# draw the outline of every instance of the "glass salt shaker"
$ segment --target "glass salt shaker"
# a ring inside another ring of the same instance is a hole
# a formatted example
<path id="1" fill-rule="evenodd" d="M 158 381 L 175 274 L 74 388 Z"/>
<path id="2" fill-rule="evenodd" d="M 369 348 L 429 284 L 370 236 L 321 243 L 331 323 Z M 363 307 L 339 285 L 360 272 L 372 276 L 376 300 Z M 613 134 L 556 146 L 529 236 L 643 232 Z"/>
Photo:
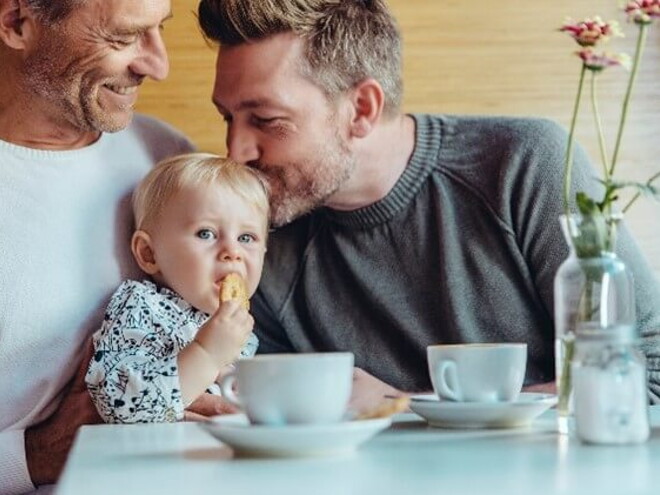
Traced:
<path id="1" fill-rule="evenodd" d="M 645 442 L 650 435 L 647 390 L 646 359 L 639 349 L 634 326 L 619 325 L 615 327 L 580 328 L 576 333 L 575 352 L 572 367 L 576 435 L 584 442 L 596 444 L 633 444 Z"/>

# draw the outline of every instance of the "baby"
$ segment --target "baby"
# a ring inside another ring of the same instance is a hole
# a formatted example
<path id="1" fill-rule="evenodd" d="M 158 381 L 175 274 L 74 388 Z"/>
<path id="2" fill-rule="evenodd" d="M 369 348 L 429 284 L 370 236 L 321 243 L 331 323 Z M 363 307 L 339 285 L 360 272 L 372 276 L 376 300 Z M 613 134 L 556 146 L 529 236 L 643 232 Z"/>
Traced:
<path id="1" fill-rule="evenodd" d="M 183 419 L 185 408 L 204 393 L 219 393 L 215 380 L 237 357 L 251 357 L 259 344 L 252 330 L 254 321 L 244 305 L 235 300 L 220 302 L 219 295 L 223 281 L 228 274 L 238 274 L 245 282 L 247 294 L 253 295 L 261 276 L 268 228 L 268 188 L 256 171 L 212 154 L 194 153 L 171 158 L 157 165 L 145 178 L 133 194 L 133 209 L 136 227 L 131 244 L 133 256 L 149 280 L 123 282 L 111 298 L 101 328 L 93 335 L 94 353 L 85 379 L 94 403 L 104 421 L 114 423 L 177 421 Z"/>

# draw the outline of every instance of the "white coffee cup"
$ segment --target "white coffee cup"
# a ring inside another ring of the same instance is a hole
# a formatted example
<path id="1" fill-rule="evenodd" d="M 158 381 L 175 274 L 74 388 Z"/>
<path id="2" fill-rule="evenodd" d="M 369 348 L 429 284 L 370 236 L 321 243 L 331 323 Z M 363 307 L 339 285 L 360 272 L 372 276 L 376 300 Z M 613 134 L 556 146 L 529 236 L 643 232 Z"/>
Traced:
<path id="1" fill-rule="evenodd" d="M 293 424 L 323 424 L 339 422 L 345 415 L 352 388 L 352 381 L 354 357 L 350 352 L 329 352 L 327 353 L 271 354 L 259 355 L 252 358 L 239 360 L 236 364 L 236 370 L 223 377 L 220 384 L 223 396 L 230 402 L 244 410 L 251 423 L 272 425 Z M 233 391 L 236 382 L 238 391 Z"/>
<path id="2" fill-rule="evenodd" d="M 484 402 L 515 401 L 520 393 L 524 381 L 527 358 L 527 343 L 478 343 L 470 344 L 433 345 L 427 347 L 427 353 L 429 372 L 435 393 L 443 400 L 466 402 Z"/>

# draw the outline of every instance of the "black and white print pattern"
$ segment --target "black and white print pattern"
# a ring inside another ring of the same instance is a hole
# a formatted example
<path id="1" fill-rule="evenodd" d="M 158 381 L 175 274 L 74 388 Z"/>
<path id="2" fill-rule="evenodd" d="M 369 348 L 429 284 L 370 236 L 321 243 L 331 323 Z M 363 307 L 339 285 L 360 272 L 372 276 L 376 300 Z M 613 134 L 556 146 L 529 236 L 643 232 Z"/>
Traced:
<path id="1" fill-rule="evenodd" d="M 177 361 L 178 353 L 192 341 L 198 329 L 209 317 L 186 302 L 175 292 L 166 288 L 159 288 L 150 281 L 136 281 L 128 280 L 121 284 L 113 295 L 105 313 L 103 324 L 93 337 L 94 353 L 86 375 L 86 383 L 100 416 L 108 423 L 170 422 L 183 419 L 184 406 L 180 390 Z M 241 351 L 241 357 L 250 357 L 255 354 L 258 344 L 256 336 L 252 333 L 247 343 Z M 208 389 L 209 393 L 218 393 L 219 388 L 215 386 Z"/>

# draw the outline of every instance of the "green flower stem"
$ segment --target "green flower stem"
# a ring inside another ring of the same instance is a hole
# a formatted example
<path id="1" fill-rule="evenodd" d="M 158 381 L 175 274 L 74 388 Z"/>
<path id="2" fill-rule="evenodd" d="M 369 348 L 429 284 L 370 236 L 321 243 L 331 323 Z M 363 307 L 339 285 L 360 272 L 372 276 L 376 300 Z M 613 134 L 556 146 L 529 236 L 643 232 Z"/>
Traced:
<path id="1" fill-rule="evenodd" d="M 646 38 L 647 30 L 647 23 L 639 23 L 639 30 L 633 63 L 629 80 L 625 96 L 623 101 L 620 121 L 610 166 L 609 175 L 613 176 L 618 157 L 619 152 L 629 107 L 631 97 L 643 50 Z"/>
<path id="2" fill-rule="evenodd" d="M 626 205 L 621 212 L 625 214 L 628 209 L 633 205 L 640 196 L 642 194 L 638 191 L 633 197 Z M 652 184 L 656 179 L 660 177 L 660 172 L 658 172 L 652 176 L 646 183 L 646 185 L 652 185 Z"/>
<path id="3" fill-rule="evenodd" d="M 564 173 L 564 212 L 568 218 L 570 215 L 570 211 L 569 202 L 572 172 L 574 143 L 574 136 L 581 99 L 585 75 L 587 68 L 583 62 L 578 85 L 578 89 L 575 101 L 565 156 Z"/>
<path id="4" fill-rule="evenodd" d="M 563 354 L 562 371 L 559 389 L 560 394 L 558 398 L 558 403 L 557 407 L 559 411 L 568 412 L 569 408 L 569 404 L 572 388 L 571 366 L 573 359 L 575 342 L 573 338 L 569 341 L 563 339 L 560 345 L 563 347 Z"/>
<path id="5" fill-rule="evenodd" d="M 575 324 L 576 334 L 579 321 L 592 321 L 596 316 L 600 310 L 600 303 L 594 304 L 594 285 L 603 278 L 603 273 L 597 270 L 587 270 L 583 269 L 586 278 L 584 290 L 581 296 L 579 316 Z"/>
<path id="6" fill-rule="evenodd" d="M 592 71 L 591 86 L 591 104 L 596 127 L 602 164 L 604 173 L 604 181 L 609 184 L 610 178 L 608 167 L 608 161 L 606 149 L 605 138 L 602 125 L 597 97 L 597 75 L 600 74 L 596 71 Z"/>

